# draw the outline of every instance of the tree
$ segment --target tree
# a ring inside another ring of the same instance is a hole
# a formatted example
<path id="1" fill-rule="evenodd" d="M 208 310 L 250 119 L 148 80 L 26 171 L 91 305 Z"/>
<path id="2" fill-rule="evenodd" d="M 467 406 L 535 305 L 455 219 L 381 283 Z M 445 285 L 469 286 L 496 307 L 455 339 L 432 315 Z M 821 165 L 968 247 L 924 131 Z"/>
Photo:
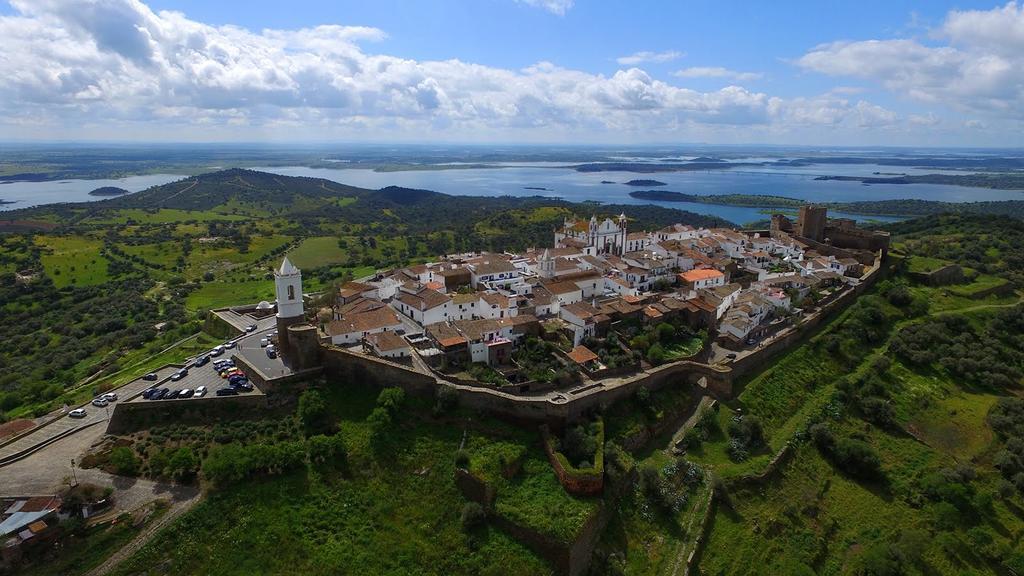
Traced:
<path id="1" fill-rule="evenodd" d="M 405 401 L 405 393 L 401 388 L 395 387 L 390 387 L 382 390 L 378 396 L 377 402 L 377 406 L 384 409 L 392 416 L 396 415 L 398 411 Z"/>
<path id="2" fill-rule="evenodd" d="M 182 478 L 190 476 L 194 473 L 197 467 L 197 459 L 191 448 L 187 447 L 181 447 L 171 455 L 168 465 L 172 475 L 176 478 Z"/>
<path id="3" fill-rule="evenodd" d="M 319 392 L 315 390 L 307 390 L 300 395 L 297 412 L 299 418 L 302 423 L 307 436 L 325 432 L 330 428 L 329 416 L 326 403 Z"/>
<path id="4" fill-rule="evenodd" d="M 139 466 L 139 461 L 134 452 L 128 446 L 122 446 L 113 449 L 110 454 L 110 463 L 114 468 L 116 473 L 120 475 L 132 476 L 137 473 Z"/>
<path id="5" fill-rule="evenodd" d="M 332 436 L 316 435 L 308 439 L 307 444 L 307 448 L 310 461 L 314 464 L 325 464 L 337 466 L 344 462 L 347 452 L 345 445 L 344 440 L 340 434 L 336 434 Z"/>

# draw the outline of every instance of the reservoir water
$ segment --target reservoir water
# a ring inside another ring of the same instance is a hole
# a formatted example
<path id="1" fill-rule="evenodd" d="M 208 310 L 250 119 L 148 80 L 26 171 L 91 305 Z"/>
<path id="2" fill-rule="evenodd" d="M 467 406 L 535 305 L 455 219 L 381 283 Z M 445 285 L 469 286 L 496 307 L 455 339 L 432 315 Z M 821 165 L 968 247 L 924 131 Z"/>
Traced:
<path id="1" fill-rule="evenodd" d="M 355 186 L 376 189 L 392 185 L 431 190 L 453 195 L 496 196 L 549 196 L 575 202 L 588 201 L 624 204 L 652 204 L 718 216 L 740 224 L 768 218 L 760 208 L 639 200 L 629 196 L 630 191 L 656 188 L 627 186 L 625 182 L 636 179 L 658 180 L 667 184 L 656 189 L 697 195 L 750 194 L 785 196 L 813 202 L 844 202 L 898 199 L 920 199 L 953 202 L 1024 199 L 1024 191 L 998 190 L 934 184 L 863 184 L 859 182 L 814 180 L 819 175 L 869 176 L 875 174 L 917 174 L 942 172 L 938 170 L 871 165 L 819 164 L 808 166 L 753 166 L 722 170 L 644 174 L 629 172 L 578 172 L 556 163 L 502 163 L 499 168 L 455 168 L 380 172 L 362 168 L 312 168 L 301 166 L 260 167 L 255 169 L 284 175 L 317 177 Z M 0 199 L 16 203 L 0 205 L 0 211 L 51 203 L 99 200 L 87 193 L 100 186 L 117 186 L 134 192 L 183 178 L 177 175 L 153 174 L 106 180 L 72 180 L 52 182 L 17 182 L 0 184 Z M 895 220 L 887 217 L 868 217 L 831 213 L 856 219 Z"/>

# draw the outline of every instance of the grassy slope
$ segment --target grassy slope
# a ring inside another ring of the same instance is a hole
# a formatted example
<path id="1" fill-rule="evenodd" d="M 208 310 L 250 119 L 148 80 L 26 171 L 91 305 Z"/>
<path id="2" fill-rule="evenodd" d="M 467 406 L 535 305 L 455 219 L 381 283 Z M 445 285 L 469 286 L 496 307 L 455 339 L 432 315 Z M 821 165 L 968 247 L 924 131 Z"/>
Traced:
<path id="1" fill-rule="evenodd" d="M 857 482 L 838 471 L 811 445 L 805 443 L 779 477 L 766 486 L 733 494 L 734 508 L 723 507 L 716 516 L 700 568 L 706 574 L 759 573 L 814 573 L 825 574 L 856 573 L 860 568 L 860 555 L 867 547 L 895 541 L 909 528 L 933 530 L 935 518 L 931 508 L 915 505 L 916 483 L 927 473 L 962 462 L 972 462 L 979 471 L 977 491 L 992 492 L 998 477 L 989 460 L 993 436 L 984 419 L 997 396 L 973 390 L 938 373 L 921 374 L 895 361 L 890 372 L 893 378 L 893 402 L 899 423 L 916 435 L 886 432 L 851 416 L 841 423 L 846 433 L 867 440 L 880 454 L 889 481 L 881 484 Z M 974 550 L 968 533 L 972 522 L 965 522 L 952 531 L 929 540 L 920 561 L 906 567 L 909 573 L 936 574 L 959 574 L 971 569 L 987 572 L 996 569 Z M 997 535 L 997 545 L 1013 546 L 1024 533 L 1024 519 L 1020 511 L 1024 501 L 1019 494 L 1008 501 L 994 500 L 990 514 L 978 522 Z M 975 315 L 1012 302 L 1014 298 L 981 303 L 973 300 L 942 300 L 942 312 Z M 810 345 L 805 345 L 774 366 L 773 370 L 809 353 Z M 773 436 L 773 446 L 787 439 Z"/>
<path id="2" fill-rule="evenodd" d="M 348 468 L 341 474 L 303 470 L 280 477 L 257 479 L 215 493 L 164 531 L 119 569 L 118 574 L 135 574 L 156 568 L 174 574 L 443 574 L 546 574 L 552 570 L 530 551 L 496 528 L 486 527 L 465 533 L 458 519 L 465 501 L 453 483 L 453 458 L 464 436 L 460 424 L 432 420 L 423 404 L 410 399 L 411 410 L 382 445 L 373 442 L 366 418 L 374 404 L 376 391 L 356 385 L 333 383 L 325 391 L 349 450 Z M 504 486 L 506 492 L 498 498 L 535 528 L 553 535 L 575 533 L 593 504 L 567 495 L 557 483 L 536 442 L 534 434 L 474 416 L 467 446 L 480 455 L 526 454 L 525 471 Z"/>

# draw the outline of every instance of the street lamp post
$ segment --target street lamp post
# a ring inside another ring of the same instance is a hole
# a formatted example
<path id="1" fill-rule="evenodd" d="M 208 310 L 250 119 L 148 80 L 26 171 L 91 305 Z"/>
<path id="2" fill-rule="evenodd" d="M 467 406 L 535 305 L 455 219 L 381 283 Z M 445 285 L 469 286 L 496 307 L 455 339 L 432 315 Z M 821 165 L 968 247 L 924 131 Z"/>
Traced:
<path id="1" fill-rule="evenodd" d="M 75 463 L 74 459 L 71 459 L 71 469 L 73 477 L 73 487 L 77 486 L 77 477 L 75 471 Z"/>

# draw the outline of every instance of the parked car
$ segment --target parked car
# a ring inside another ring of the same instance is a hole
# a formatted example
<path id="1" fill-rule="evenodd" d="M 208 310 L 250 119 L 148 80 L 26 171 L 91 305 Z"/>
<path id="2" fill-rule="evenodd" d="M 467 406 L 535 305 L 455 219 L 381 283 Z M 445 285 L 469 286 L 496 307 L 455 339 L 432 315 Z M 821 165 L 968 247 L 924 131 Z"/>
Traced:
<path id="1" fill-rule="evenodd" d="M 207 392 L 207 388 L 204 386 L 198 386 L 195 390 L 194 394 L 196 397 L 200 397 L 204 396 Z"/>
<path id="2" fill-rule="evenodd" d="M 246 332 L 252 332 L 256 330 L 257 329 L 257 325 L 255 324 L 251 324 L 246 327 Z"/>
<path id="3" fill-rule="evenodd" d="M 172 374 L 170 379 L 173 381 L 178 381 L 188 375 L 188 371 L 187 368 L 183 368 Z"/>
<path id="4" fill-rule="evenodd" d="M 177 398 L 189 398 L 193 396 L 194 392 L 190 389 L 186 388 L 179 391 Z"/>
<path id="5" fill-rule="evenodd" d="M 155 381 L 159 378 L 157 373 L 149 373 L 142 377 L 143 380 L 150 381 Z"/>
<path id="6" fill-rule="evenodd" d="M 162 388 L 153 395 L 151 399 L 160 400 L 166 397 L 171 391 L 167 388 Z"/>
<path id="7" fill-rule="evenodd" d="M 205 355 L 197 358 L 194 362 L 194 367 L 200 367 L 206 364 L 210 361 L 210 355 Z"/>
<path id="8" fill-rule="evenodd" d="M 277 353 L 276 349 L 272 347 L 268 347 L 266 351 L 267 357 L 273 359 L 277 357 Z"/>
<path id="9" fill-rule="evenodd" d="M 100 396 L 109 402 L 114 402 L 118 400 L 118 396 L 117 394 L 112 392 L 109 392 L 104 394 Z"/>
<path id="10" fill-rule="evenodd" d="M 242 380 L 237 384 L 236 388 L 246 391 L 250 391 L 254 388 L 251 382 L 247 380 Z"/>
<path id="11" fill-rule="evenodd" d="M 751 337 L 751 338 L 746 339 L 746 344 L 749 346 L 754 345 L 758 342 L 757 341 L 755 338 Z"/>
<path id="12" fill-rule="evenodd" d="M 227 388 L 222 388 L 217 390 L 215 394 L 218 396 L 225 396 L 236 395 L 239 393 L 234 389 L 229 387 Z"/>
<path id="13" fill-rule="evenodd" d="M 93 399 L 91 403 L 95 406 L 100 407 L 104 407 L 108 406 L 109 402 L 105 399 L 103 397 L 100 397 Z"/>
<path id="14" fill-rule="evenodd" d="M 74 418 L 84 418 L 87 414 L 85 410 L 81 408 L 71 410 L 68 414 L 69 417 Z"/>
<path id="15" fill-rule="evenodd" d="M 222 346 L 226 349 L 231 349 L 235 348 L 237 342 L 233 341 L 228 341 Z"/>
<path id="16" fill-rule="evenodd" d="M 243 381 L 247 381 L 247 378 L 243 375 L 238 374 L 229 376 L 228 381 L 231 385 L 235 385 Z"/>
<path id="17" fill-rule="evenodd" d="M 260 339 L 260 346 L 263 347 L 267 347 L 270 343 L 269 339 L 265 337 Z"/>
<path id="18" fill-rule="evenodd" d="M 217 345 L 219 346 L 214 347 L 210 354 L 215 357 L 219 356 L 224 353 L 224 348 L 225 347 Z"/>
<path id="19" fill-rule="evenodd" d="M 735 353 L 730 353 L 726 355 L 726 358 L 732 360 L 737 358 L 737 354 Z"/>
<path id="20" fill-rule="evenodd" d="M 151 399 L 152 397 L 158 390 L 158 389 L 154 387 L 144 390 L 141 395 L 144 399 Z"/>
<path id="21" fill-rule="evenodd" d="M 169 400 L 178 398 L 179 394 L 180 394 L 180 390 L 175 390 L 167 393 L 162 399 Z"/>

